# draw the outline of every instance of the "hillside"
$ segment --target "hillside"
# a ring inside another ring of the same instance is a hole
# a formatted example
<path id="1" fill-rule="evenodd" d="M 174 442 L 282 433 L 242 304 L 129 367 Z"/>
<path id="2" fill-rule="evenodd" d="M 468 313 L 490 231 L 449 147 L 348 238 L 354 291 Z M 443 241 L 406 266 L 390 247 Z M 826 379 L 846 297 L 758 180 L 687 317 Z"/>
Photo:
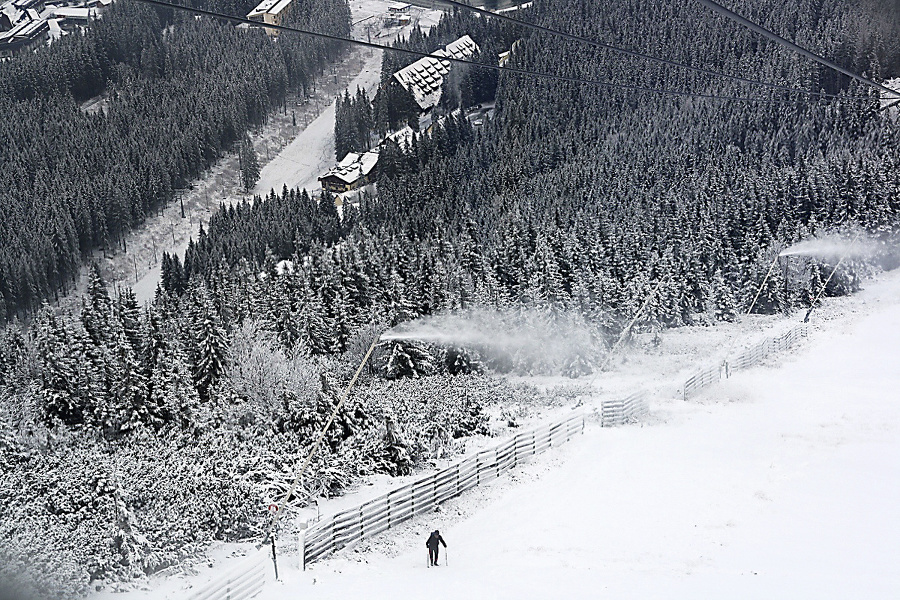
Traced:
<path id="1" fill-rule="evenodd" d="M 900 592 L 900 576 L 894 568 L 900 556 L 900 525 L 892 516 L 900 499 L 900 409 L 895 392 L 899 383 L 894 340 L 900 333 L 900 277 L 894 272 L 841 306 L 827 306 L 817 318 L 809 346 L 766 367 L 741 373 L 692 402 L 660 399 L 654 403 L 648 424 L 609 430 L 589 426 L 583 437 L 518 469 L 507 479 L 445 504 L 441 511 L 392 533 L 298 573 L 287 555 L 282 561 L 285 582 L 269 586 L 259 599 L 271 600 L 310 594 L 327 600 L 363 595 L 370 598 L 414 597 L 426 589 L 434 598 L 698 598 L 889 598 Z M 449 566 L 426 570 L 423 544 L 428 531 L 439 527 L 449 546 Z"/>
<path id="2" fill-rule="evenodd" d="M 453 10 L 426 33 L 416 29 L 399 45 L 430 51 L 466 34 L 478 39 L 484 61 L 508 46 L 512 70 L 481 78 L 471 66 L 454 83 L 496 93 L 495 110 L 477 129 L 459 112 L 402 145 L 388 143 L 379 154 L 377 194 L 339 212 L 330 197 L 284 187 L 252 201 L 220 207 L 182 255 L 161 255 L 160 287 L 146 306 L 127 288 L 111 289 L 94 267 L 79 310 L 56 309 L 40 301 L 65 288 L 82 256 L 99 245 L 118 246 L 126 232 L 231 147 L 252 155 L 245 133 L 340 48 L 244 32 L 205 18 L 175 16 L 124 1 L 97 32 L 1 66 L 0 105 L 14 109 L 4 124 L 15 144 L 1 147 L 0 196 L 9 218 L 0 221 L 0 286 L 8 317 L 28 316 L 29 326 L 10 325 L 0 336 L 0 578 L 22 578 L 44 597 L 69 598 L 146 580 L 157 573 L 187 568 L 215 544 L 262 540 L 273 501 L 293 511 L 352 492 L 371 478 L 404 478 L 507 435 L 521 420 L 541 418 L 581 397 L 629 388 L 617 374 L 688 369 L 759 328 L 858 292 L 866 278 L 895 272 L 899 265 L 900 121 L 895 111 L 879 112 L 878 92 L 803 59 L 691 3 L 594 0 L 541 0 L 518 15 L 540 24 L 713 71 L 785 84 L 794 90 L 773 89 L 621 54 Z M 672 563 L 680 569 L 732 568 L 737 558 L 704 563 L 710 540 L 681 535 L 688 514 L 710 507 L 708 525 L 726 525 L 732 517 L 719 509 L 737 501 L 748 524 L 757 510 L 732 494 L 769 494 L 761 466 L 740 448 L 783 451 L 793 475 L 805 459 L 774 427 L 790 416 L 806 437 L 826 421 L 809 421 L 808 399 L 797 390 L 798 410 L 765 421 L 779 401 L 766 395 L 718 413 L 662 403 L 656 415 L 678 426 L 616 431 L 589 435 L 566 454 L 580 472 L 597 460 L 616 487 L 578 478 L 567 463 L 548 477 L 559 490 L 535 489 L 534 498 L 562 508 L 565 486 L 578 498 L 595 495 L 610 512 L 621 491 L 650 518 L 634 542 L 631 569 L 648 550 L 637 543 L 660 531 L 672 536 Z M 900 6 L 887 0 L 804 0 L 797 4 L 731 0 L 728 6 L 841 65 L 879 80 L 900 77 Z M 346 32 L 348 8 L 344 0 L 301 4 L 307 22 Z M 643 484 L 602 457 L 639 454 L 645 442 L 647 458 L 680 459 L 664 470 L 647 464 Z M 795 510 L 811 490 L 835 488 L 829 473 L 814 471 L 808 487 L 787 488 L 786 510 Z M 523 500 L 536 513 L 509 511 L 538 530 L 553 519 L 573 530 L 575 522 Z M 63 76 L 78 53 L 99 57 L 91 81 Z M 77 102 L 102 89 L 110 91 L 108 111 L 82 115 Z M 325 441 L 293 495 L 287 491 L 323 428 Z M 597 519 L 585 528 L 593 544 L 625 532 Z M 473 569 L 494 559 L 466 542 L 465 530 L 456 540 Z M 655 480 L 678 511 L 640 499 Z M 846 392 L 832 381 L 823 414 L 836 415 Z M 556 541 L 586 551 L 554 558 L 586 566 L 590 549 L 563 536 Z M 342 394 L 371 346 L 375 351 L 345 403 Z M 734 545 L 749 548 L 755 534 L 737 521 Z M 730 479 L 731 467 L 746 468 L 752 491 Z M 798 242 L 817 239 L 818 252 L 782 252 Z M 672 396 L 659 377 L 650 382 L 658 402 Z M 804 376 L 810 389 L 829 374 L 809 369 Z M 692 503 L 708 479 L 711 505 Z M 872 421 L 849 433 L 882 435 Z M 384 53 L 382 80 L 397 65 Z M 528 549 L 522 567 L 545 555 Z M 737 435 L 757 425 L 761 437 Z M 853 494 L 873 484 L 860 478 Z M 877 333 L 864 328 L 848 340 Z"/>

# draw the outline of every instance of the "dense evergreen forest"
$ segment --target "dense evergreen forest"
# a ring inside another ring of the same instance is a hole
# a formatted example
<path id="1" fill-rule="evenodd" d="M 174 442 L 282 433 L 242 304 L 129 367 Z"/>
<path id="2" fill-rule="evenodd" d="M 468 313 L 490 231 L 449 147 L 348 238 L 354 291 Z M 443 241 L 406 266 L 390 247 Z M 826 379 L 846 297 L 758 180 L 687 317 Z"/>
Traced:
<path id="1" fill-rule="evenodd" d="M 84 257 L 95 248 L 122 249 L 124 234 L 173 198 L 173 190 L 186 186 L 239 141 L 248 128 L 263 123 L 272 109 L 281 106 L 289 89 L 303 89 L 343 49 L 339 43 L 282 35 L 277 44 L 261 30 L 239 30 L 228 24 L 152 9 L 129 0 L 122 0 L 82 35 L 69 35 L 41 51 L 0 64 L 0 110 L 5 116 L 0 127 L 0 200 L 5 212 L 0 226 L 0 321 L 20 316 L 40 306 L 41 302 L 70 288 Z M 341 36 L 349 35 L 349 8 L 344 0 L 300 1 L 290 15 L 291 23 Z M 242 15 L 255 5 L 252 1 L 235 1 L 207 4 Z M 79 109 L 81 102 L 102 94 L 106 99 L 105 108 L 94 115 Z"/>
<path id="2" fill-rule="evenodd" d="M 763 90 L 640 61 L 523 30 L 515 32 L 455 13 L 427 36 L 417 33 L 404 43 L 430 51 L 468 32 L 487 54 L 514 46 L 511 65 L 579 78 L 775 101 L 744 102 L 662 96 L 503 74 L 496 81 L 496 115 L 477 131 L 459 114 L 405 146 L 385 145 L 379 163 L 378 197 L 342 209 L 295 189 L 220 210 L 180 259 L 166 255 L 157 299 L 143 310 L 128 290 L 108 291 L 95 269 L 79 315 L 39 308 L 28 332 L 10 326 L 0 338 L 0 467 L 1 471 L 0 574 L 39 573 L 44 591 L 66 597 L 112 580 L 141 577 L 178 562 L 209 540 L 259 536 L 267 502 L 285 491 L 296 467 L 370 343 L 389 327 L 443 311 L 500 309 L 500 318 L 587 332 L 559 356 L 485 355 L 477 349 L 395 341 L 381 345 L 359 388 L 338 418 L 297 502 L 310 495 L 338 493 L 362 474 L 403 473 L 457 447 L 469 435 L 490 433 L 486 408 L 506 400 L 552 402 L 554 395 L 503 382 L 482 372 L 588 374 L 654 286 L 661 290 L 637 325 L 643 331 L 732 318 L 746 310 L 779 251 L 797 240 L 832 230 L 864 230 L 884 245 L 872 261 L 845 264 L 825 292 L 833 296 L 850 292 L 866 270 L 897 267 L 896 232 L 900 194 L 900 122 L 872 100 L 822 99 Z M 29 306 L 67 281 L 86 248 L 108 244 L 235 141 L 294 85 L 330 51 L 308 46 L 305 63 L 263 37 L 202 20 L 184 20 L 121 3 L 121 13 L 134 16 L 22 62 L 2 65 L 2 102 L 17 118 L 7 120 L 15 166 L 4 170 L 3 280 L 8 315 Z M 689 3 L 592 0 L 539 0 L 523 15 L 547 26 L 706 68 L 833 94 L 866 95 L 867 90 Z M 876 79 L 900 76 L 900 7 L 887 0 L 802 0 L 793 4 L 731 0 L 727 6 L 812 50 Z M 808 306 L 834 264 L 787 256 L 777 262 L 754 310 L 775 313 Z M 63 50 L 98 56 L 96 76 L 39 78 L 66 70 Z M 95 116 L 80 113 L 77 102 L 104 89 L 110 93 L 110 110 Z M 371 116 L 367 122 L 377 134 L 391 119 Z M 360 93 L 348 105 L 379 108 Z M 387 76 L 403 63 L 385 58 Z M 238 43 L 246 53 L 222 51 Z M 129 27 L 138 18 L 153 26 Z"/>
<path id="3" fill-rule="evenodd" d="M 608 335 L 617 333 L 658 281 L 664 281 L 642 327 L 676 326 L 746 310 L 779 251 L 797 240 L 835 228 L 864 227 L 885 244 L 878 265 L 893 268 L 897 260 L 892 244 L 898 207 L 897 119 L 877 111 L 877 100 L 827 100 L 755 89 L 703 75 L 654 66 L 546 37 L 525 35 L 514 54 L 515 65 L 548 73 L 729 96 L 756 96 L 773 102 L 742 102 L 628 94 L 587 85 L 506 75 L 499 86 L 496 118 L 477 134 L 463 118 L 454 118 L 403 148 L 388 144 L 379 163 L 379 195 L 324 227 L 320 214 L 332 212 L 292 190 L 254 206 L 224 211 L 185 256 L 185 278 L 198 277 L 213 287 L 243 259 L 260 268 L 269 259 L 291 258 L 305 267 L 285 277 L 301 279 L 299 305 L 325 308 L 299 311 L 300 319 L 319 313 L 336 324 L 330 337 L 341 340 L 347 313 L 376 310 L 388 323 L 431 312 L 478 306 L 527 306 L 580 314 Z M 622 46 L 635 36 L 658 41 L 649 52 L 688 64 L 833 94 L 866 95 L 866 89 L 697 9 L 661 7 L 642 17 L 639 7 L 582 7 L 556 15 L 555 4 L 529 12 L 542 23 Z M 799 27 L 789 11 L 773 9 L 764 24 L 858 71 L 887 78 L 900 74 L 900 53 L 885 24 L 898 25 L 900 10 L 885 4 L 818 3 Z M 754 311 L 770 313 L 808 306 L 833 265 L 820 261 L 783 259 L 768 280 Z M 377 104 L 360 93 L 342 98 L 335 125 L 346 149 L 360 150 L 386 124 L 376 125 Z M 457 12 L 427 36 L 414 34 L 405 46 L 429 52 L 478 25 L 481 34 L 503 39 L 509 33 Z M 828 295 L 853 290 L 861 265 L 852 265 L 829 282 Z M 406 63 L 385 59 L 383 80 Z M 319 352 L 330 344 L 305 344 L 308 351 Z M 294 331 L 298 326 L 281 323 L 274 327 Z M 300 338 L 286 333 L 288 347 Z"/>

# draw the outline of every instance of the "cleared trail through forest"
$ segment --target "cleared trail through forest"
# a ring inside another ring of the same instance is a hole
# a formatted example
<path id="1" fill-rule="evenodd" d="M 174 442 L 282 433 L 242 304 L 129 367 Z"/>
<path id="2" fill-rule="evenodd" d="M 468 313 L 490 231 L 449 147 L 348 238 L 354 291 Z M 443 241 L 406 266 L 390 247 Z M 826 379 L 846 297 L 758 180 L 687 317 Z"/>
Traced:
<path id="1" fill-rule="evenodd" d="M 300 188 L 311 192 L 320 188 L 318 177 L 336 164 L 334 132 L 336 106 L 332 98 L 330 104 L 325 106 L 317 118 L 311 123 L 286 147 L 263 168 L 252 194 L 263 196 L 273 190 L 279 194 L 285 184 L 291 189 Z M 412 25 L 387 29 L 378 27 L 374 30 L 370 28 L 387 9 L 388 3 L 377 0 L 356 0 L 350 3 L 354 22 L 359 24 L 353 34 L 356 39 L 366 39 L 374 34 L 378 44 L 391 44 L 401 35 L 409 35 Z M 353 95 L 358 87 L 363 89 L 373 99 L 380 80 L 383 51 L 367 49 L 363 51 L 364 63 L 357 76 L 344 86 Z M 418 11 L 414 22 L 425 32 L 438 22 L 441 10 L 414 9 Z"/>
<path id="2" fill-rule="evenodd" d="M 336 106 L 333 100 L 308 127 L 304 129 L 298 136 L 263 168 L 252 194 L 263 196 L 273 190 L 279 194 L 285 184 L 291 189 L 300 188 L 312 192 L 320 187 L 317 178 L 335 164 L 335 148 L 334 131 Z M 363 88 L 371 96 L 380 81 L 381 51 L 365 50 L 365 60 L 363 70 L 346 86 L 353 92 L 358 87 Z"/>
<path id="3" fill-rule="evenodd" d="M 206 226 L 213 211 L 223 204 L 232 204 L 251 198 L 255 194 L 266 194 L 272 188 L 279 192 L 285 182 L 290 188 L 296 184 L 286 179 L 266 187 L 261 185 L 247 194 L 238 185 L 239 167 L 236 155 L 232 153 L 220 160 L 208 176 L 194 184 L 194 189 L 184 196 L 187 219 L 180 218 L 180 206 L 178 201 L 172 203 L 160 217 L 152 217 L 140 228 L 132 233 L 131 237 L 142 238 L 146 247 L 148 237 L 154 241 L 154 253 L 147 260 L 135 262 L 138 267 L 143 262 L 148 268 L 134 284 L 134 271 L 122 273 L 108 279 L 131 285 L 139 302 L 143 303 L 152 299 L 161 277 L 160 260 L 163 251 L 183 257 L 189 239 L 197 238 L 201 224 Z M 263 166 L 260 183 L 268 172 L 282 174 L 278 167 L 272 169 L 271 164 L 298 166 L 309 165 L 300 169 L 314 174 L 312 180 L 315 184 L 322 162 L 317 158 L 311 161 L 310 156 L 334 158 L 334 102 L 325 105 L 325 99 L 333 97 L 339 91 L 371 77 L 373 71 L 377 81 L 380 70 L 380 57 L 366 50 L 351 52 L 339 65 L 354 66 L 355 75 L 348 83 L 346 74 L 338 75 L 327 73 L 321 77 L 326 85 L 320 85 L 316 97 L 303 106 L 307 114 L 318 109 L 318 116 L 310 116 L 307 126 L 303 126 L 305 115 L 298 119 L 298 134 L 286 149 L 266 163 L 266 155 L 273 136 L 271 130 L 280 128 L 280 123 L 274 120 L 265 126 L 260 134 L 252 136 L 258 156 Z M 297 107 L 293 107 L 280 116 L 282 120 L 291 118 L 291 111 L 297 112 Z M 172 228 L 172 236 L 167 236 L 166 223 Z M 269 177 L 270 183 L 280 177 Z M 136 243 L 129 241 L 129 249 Z M 293 147 L 295 152 L 287 152 Z"/>
<path id="4" fill-rule="evenodd" d="M 277 110 L 271 121 L 291 121 L 292 113 L 296 113 L 298 130 L 293 140 L 277 154 L 267 160 L 273 135 L 267 131 L 279 125 L 270 121 L 259 135 L 253 136 L 254 145 L 263 167 L 255 188 L 247 194 L 238 185 L 238 160 L 235 152 L 224 157 L 204 180 L 194 182 L 194 188 L 183 197 L 187 216 L 182 220 L 178 201 L 172 203 L 160 217 L 152 217 L 141 227 L 132 233 L 128 242 L 130 255 L 113 257 L 117 268 L 103 268 L 108 282 L 131 285 L 139 302 L 144 303 L 152 299 L 160 279 L 160 261 L 163 251 L 183 257 L 189 239 L 197 237 L 201 223 L 206 226 L 212 213 L 221 203 L 230 204 L 275 190 L 279 194 L 284 186 L 304 188 L 310 191 L 319 189 L 318 177 L 334 165 L 334 134 L 335 96 L 347 89 L 354 93 L 358 85 L 372 96 L 381 78 L 381 52 L 376 50 L 353 50 L 347 57 L 319 79 L 315 94 L 301 105 L 294 98 L 294 106 L 283 112 Z M 387 11 L 387 3 L 380 0 L 356 0 L 350 3 L 354 22 Z M 400 36 L 410 34 L 411 24 L 401 28 L 382 29 L 377 32 L 379 43 L 391 43 Z M 416 24 L 426 32 L 439 21 L 441 10 L 422 10 Z M 138 247 L 140 255 L 135 259 L 131 258 L 132 247 Z M 354 36 L 366 35 L 361 28 Z"/>
<path id="5" fill-rule="evenodd" d="M 212 213 L 223 203 L 230 204 L 253 198 L 253 194 L 267 194 L 272 188 L 279 193 L 283 186 L 319 189 L 317 177 L 334 164 L 334 97 L 345 89 L 355 90 L 358 85 L 371 93 L 380 81 L 381 51 L 351 50 L 347 56 L 319 78 L 314 94 L 301 104 L 296 97 L 288 100 L 287 110 L 276 110 L 261 131 L 251 135 L 262 169 L 256 188 L 247 194 L 239 185 L 239 163 L 236 153 L 230 153 L 218 161 L 205 177 L 192 183 L 191 189 L 184 191 L 156 215 L 148 217 L 144 224 L 132 231 L 126 238 L 127 253 L 95 257 L 107 282 L 132 287 L 139 302 L 143 303 L 152 299 L 161 277 L 160 263 L 163 252 L 183 256 L 189 240 L 197 238 L 201 225 L 206 226 Z M 386 11 L 387 2 L 379 0 L 355 0 L 351 5 L 353 21 Z M 438 21 L 441 10 L 422 11 L 417 24 L 426 31 Z M 379 31 L 380 42 L 391 42 L 399 36 L 409 34 L 410 26 Z M 81 290 L 85 289 L 87 269 L 83 268 L 78 291 L 67 299 L 76 308 Z M 271 151 L 282 147 L 292 137 L 292 141 L 277 154 L 271 155 Z M 354 36 L 365 35 L 356 30 Z"/>
<path id="6" fill-rule="evenodd" d="M 127 251 L 108 255 L 95 250 L 92 260 L 99 264 L 103 277 L 109 284 L 132 287 L 139 302 L 143 303 L 152 299 L 161 276 L 160 263 L 164 252 L 182 257 L 190 239 L 196 239 L 201 225 L 207 226 L 211 215 L 223 202 L 229 204 L 253 197 L 242 189 L 239 182 L 239 162 L 236 152 L 225 154 L 201 179 L 192 182 L 190 189 L 178 191 L 174 199 L 155 214 L 148 216 L 143 224 L 128 233 L 125 239 Z M 304 104 L 300 104 L 297 97 L 289 97 L 287 110 L 276 110 L 270 115 L 267 123 L 257 132 L 250 132 L 261 165 L 266 165 L 268 155 L 307 130 L 316 126 L 336 94 L 356 80 L 372 63 L 367 51 L 352 50 L 317 82 L 316 90 Z M 61 299 L 60 305 L 78 311 L 81 294 L 86 287 L 88 268 L 84 265 L 76 292 Z M 331 115 L 330 144 L 333 149 L 333 109 Z M 316 143 L 327 145 L 330 140 L 320 140 Z"/>

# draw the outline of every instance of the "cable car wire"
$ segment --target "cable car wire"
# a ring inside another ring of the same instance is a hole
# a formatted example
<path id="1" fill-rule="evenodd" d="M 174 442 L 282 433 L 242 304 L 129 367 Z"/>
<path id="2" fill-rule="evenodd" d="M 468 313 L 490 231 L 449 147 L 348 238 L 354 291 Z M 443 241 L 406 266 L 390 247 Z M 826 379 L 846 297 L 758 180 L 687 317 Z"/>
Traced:
<path id="1" fill-rule="evenodd" d="M 435 0 L 438 2 L 474 12 L 481 15 L 500 20 L 573 41 L 604 49 L 616 53 L 646 60 L 669 66 L 677 67 L 703 74 L 721 77 L 742 83 L 763 86 L 768 88 L 826 98 L 836 98 L 838 95 L 822 92 L 817 92 L 723 73 L 701 67 L 697 67 L 671 60 L 615 46 L 580 36 L 571 34 L 507 16 L 502 14 L 471 6 L 455 0 Z M 865 97 L 859 96 L 854 98 L 861 99 Z M 846 98 L 849 96 L 840 96 Z"/>
<path id="2" fill-rule="evenodd" d="M 900 91 L 894 90 L 878 83 L 865 78 L 784 38 L 711 0 L 696 0 L 701 4 L 726 17 L 798 53 L 830 68 L 846 75 L 866 85 L 873 87 L 894 97 L 900 99 Z"/>
<path id="3" fill-rule="evenodd" d="M 798 100 L 720 95 L 679 90 L 654 88 L 595 80 L 538 72 L 520 68 L 495 65 L 464 60 L 448 56 L 439 56 L 409 49 L 387 46 L 365 41 L 291 27 L 255 21 L 245 18 L 203 9 L 185 6 L 157 0 L 135 0 L 142 3 L 163 8 L 179 10 L 205 16 L 222 19 L 251 26 L 289 32 L 381 50 L 397 52 L 420 57 L 432 58 L 440 61 L 468 65 L 495 71 L 536 77 L 572 83 L 579 83 L 623 91 L 652 93 L 663 95 L 727 101 L 768 103 L 769 104 L 795 104 Z M 867 96 L 832 96 L 839 99 L 856 100 L 873 100 Z"/>

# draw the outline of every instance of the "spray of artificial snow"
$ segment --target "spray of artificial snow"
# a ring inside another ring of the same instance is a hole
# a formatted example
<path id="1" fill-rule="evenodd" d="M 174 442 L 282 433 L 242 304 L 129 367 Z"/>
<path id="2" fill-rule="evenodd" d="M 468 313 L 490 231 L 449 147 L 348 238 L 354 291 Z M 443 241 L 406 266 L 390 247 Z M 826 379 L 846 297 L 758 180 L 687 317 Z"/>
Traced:
<path id="1" fill-rule="evenodd" d="M 877 242 L 864 235 L 850 239 L 834 234 L 828 234 L 821 237 L 805 240 L 791 246 L 780 252 L 779 256 L 809 256 L 828 259 L 845 257 L 849 259 L 867 258 L 873 256 L 879 249 Z"/>
<path id="2" fill-rule="evenodd" d="M 476 352 L 480 358 L 493 365 L 517 371 L 539 372 L 586 373 L 602 354 L 604 344 L 599 336 L 579 315 L 529 310 L 503 311 L 471 310 L 467 311 L 425 317 L 401 324 L 380 336 L 383 341 L 416 341 L 446 347 L 464 348 Z"/>
<path id="3" fill-rule="evenodd" d="M 479 346 L 507 348 L 532 344 L 535 338 L 524 330 L 521 323 L 511 329 L 507 326 L 508 316 L 501 313 L 492 314 L 486 311 L 479 311 L 474 313 L 437 315 L 422 318 L 402 324 L 382 335 L 381 340 L 414 340 L 441 345 L 466 347 Z"/>

